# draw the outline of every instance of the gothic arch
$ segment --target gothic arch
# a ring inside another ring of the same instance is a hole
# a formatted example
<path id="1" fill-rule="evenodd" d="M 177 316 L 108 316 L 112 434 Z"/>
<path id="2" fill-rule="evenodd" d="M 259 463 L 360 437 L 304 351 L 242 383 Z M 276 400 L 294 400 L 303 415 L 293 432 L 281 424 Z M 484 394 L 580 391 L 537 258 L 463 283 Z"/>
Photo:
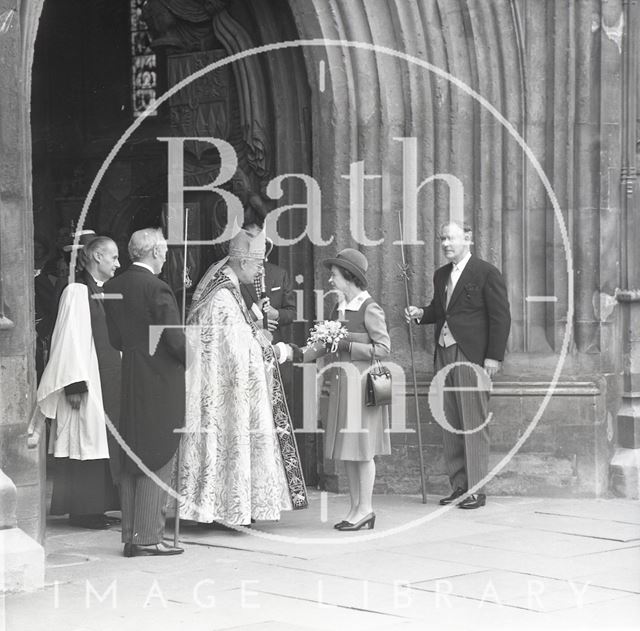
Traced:
<path id="1" fill-rule="evenodd" d="M 349 236 L 348 189 L 341 181 L 351 161 L 364 159 L 367 174 L 388 174 L 390 207 L 385 210 L 376 195 L 366 193 L 367 225 L 372 239 L 384 234 L 386 242 L 373 254 L 377 293 L 389 296 L 389 304 L 402 305 L 404 298 L 386 263 L 398 256 L 393 242 L 398 233 L 395 211 L 402 203 L 397 164 L 401 164 L 396 136 L 417 136 L 420 145 L 418 168 L 419 178 L 446 171 L 458 175 L 465 187 L 465 211 L 474 228 L 477 253 L 502 268 L 509 284 L 513 318 L 510 351 L 552 354 L 559 348 L 567 316 L 567 262 L 547 193 L 517 145 L 485 110 L 445 80 L 386 56 L 355 50 L 311 48 L 305 52 L 312 89 L 313 125 L 324 133 L 314 135 L 315 176 L 320 179 L 327 209 L 337 209 L 324 218 L 327 233 Z M 599 290 L 616 279 L 600 275 L 600 263 L 607 259 L 597 240 L 587 237 L 600 233 L 599 219 L 593 209 L 603 205 L 598 171 L 608 166 L 593 164 L 605 122 L 600 117 L 602 57 L 599 23 L 604 27 L 617 8 L 577 3 L 521 3 L 514 0 L 435 0 L 377 3 L 310 0 L 291 3 L 302 38 L 351 39 L 391 47 L 432 63 L 464 81 L 494 105 L 519 132 L 536 154 L 557 192 L 572 243 L 588 245 L 574 248 L 575 266 L 581 270 L 574 287 L 576 350 L 593 354 L 601 348 L 600 313 L 593 300 Z M 435 230 L 448 211 L 446 186 L 428 189 L 421 200 L 426 209 L 419 230 L 427 245 L 410 253 L 415 270 L 412 290 L 420 296 L 438 262 Z M 559 301 L 550 305 L 527 305 L 527 295 L 556 295 Z M 325 91 L 318 92 L 320 63 L 326 59 Z M 401 322 L 399 306 L 390 313 L 392 321 Z"/>

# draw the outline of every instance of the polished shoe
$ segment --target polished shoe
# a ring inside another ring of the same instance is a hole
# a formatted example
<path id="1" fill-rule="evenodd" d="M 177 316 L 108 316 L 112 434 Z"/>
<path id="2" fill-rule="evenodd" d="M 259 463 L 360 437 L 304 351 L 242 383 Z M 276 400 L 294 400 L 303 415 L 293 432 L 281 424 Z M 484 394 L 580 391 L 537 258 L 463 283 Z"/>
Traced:
<path id="1" fill-rule="evenodd" d="M 459 497 L 465 493 L 466 491 L 459 487 L 457 487 L 450 495 L 446 497 L 439 500 L 439 504 L 444 506 L 452 503 Z"/>
<path id="2" fill-rule="evenodd" d="M 166 556 L 182 554 L 185 550 L 183 548 L 170 546 L 161 541 L 160 543 L 148 545 L 138 545 L 132 544 L 132 552 L 131 556 Z"/>
<path id="3" fill-rule="evenodd" d="M 175 548 L 168 546 L 165 544 L 157 544 L 149 546 L 141 546 L 131 543 L 125 543 L 124 546 L 123 553 L 124 557 L 130 558 L 138 556 L 151 555 L 173 555 L 182 553 L 184 550 L 181 548 Z M 168 550 L 178 550 L 176 551 L 170 551 Z"/>
<path id="4" fill-rule="evenodd" d="M 486 503 L 486 496 L 483 494 L 472 494 L 459 504 L 458 508 L 465 509 L 475 509 L 484 506 Z"/>
<path id="5" fill-rule="evenodd" d="M 184 552 L 184 548 L 175 548 L 161 541 L 160 543 L 153 543 L 147 546 L 140 546 L 133 543 L 127 545 L 131 546 L 128 550 L 125 542 L 124 551 L 124 555 L 127 556 L 137 557 L 148 556 L 171 556 L 175 554 L 181 554 Z"/>
<path id="6" fill-rule="evenodd" d="M 376 517 L 375 513 L 371 512 L 363 517 L 363 518 L 356 523 L 346 522 L 346 524 L 336 527 L 340 531 L 357 531 L 366 526 L 370 529 L 373 529 L 375 525 L 375 521 Z"/>

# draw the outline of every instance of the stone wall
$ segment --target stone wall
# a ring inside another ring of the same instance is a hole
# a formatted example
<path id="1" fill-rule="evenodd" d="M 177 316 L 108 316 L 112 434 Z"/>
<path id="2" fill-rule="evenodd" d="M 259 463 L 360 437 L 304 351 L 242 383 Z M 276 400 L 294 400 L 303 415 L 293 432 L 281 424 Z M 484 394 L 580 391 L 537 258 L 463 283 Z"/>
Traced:
<path id="1" fill-rule="evenodd" d="M 547 382 L 497 382 L 492 393 L 491 410 L 494 415 L 490 423 L 491 449 L 490 464 L 491 478 L 487 485 L 487 492 L 493 495 L 517 495 L 577 497 L 581 496 L 600 497 L 609 493 L 608 465 L 614 446 L 612 421 L 606 410 L 605 382 L 561 382 L 555 385 L 553 395 L 546 400 L 551 385 Z M 407 395 L 406 408 L 408 412 L 407 426 L 413 433 L 391 435 L 392 455 L 377 457 L 376 493 L 420 493 L 420 476 L 412 389 Z M 427 401 L 430 382 L 420 381 L 418 387 L 427 492 L 431 494 L 448 494 L 449 486 L 442 455 L 442 429 L 434 419 Z M 341 466 L 325 460 L 321 486 L 330 491 L 346 491 L 346 479 Z"/>
<path id="2" fill-rule="evenodd" d="M 508 284 L 513 320 L 509 352 L 557 356 L 571 333 L 570 351 L 577 371 L 608 372 L 615 370 L 618 355 L 609 343 L 614 314 L 603 306 L 610 304 L 619 279 L 620 59 L 620 34 L 616 29 L 622 10 L 622 1 L 544 3 L 465 0 L 427 0 L 411 3 L 366 2 L 330 3 L 306 0 L 292 3 L 301 37 L 358 42 L 381 47 L 377 52 L 335 45 L 304 48 L 312 95 L 314 138 L 314 176 L 320 183 L 323 196 L 323 235 L 335 237 L 330 247 L 315 249 L 320 258 L 357 241 L 370 261 L 370 283 L 374 293 L 386 307 L 396 348 L 406 358 L 407 340 L 401 316 L 405 299 L 395 263 L 400 260 L 397 210 L 406 207 L 401 137 L 417 138 L 415 185 L 437 173 L 451 173 L 464 184 L 464 215 L 474 229 L 475 253 L 502 268 Z M 436 239 L 439 224 L 449 216 L 449 187 L 443 182 L 425 185 L 418 198 L 416 244 L 407 248 L 412 271 L 411 294 L 417 301 L 429 299 L 432 272 L 443 263 Z M 366 174 L 383 177 L 365 183 L 366 229 L 352 225 L 348 182 L 344 179 L 354 161 L 364 161 Z M 490 111 L 461 88 L 455 80 L 465 83 L 497 110 L 530 149 L 529 157 Z M 449 72 L 449 79 L 418 65 L 421 61 Z M 528 296 L 555 296 L 556 302 L 532 303 Z M 555 213 L 550 189 L 545 188 L 544 172 L 560 206 Z M 425 346 L 432 347 L 430 331 L 419 334 Z M 427 354 L 420 366 L 428 372 L 430 360 Z M 318 287 L 326 283 L 322 272 L 318 271 Z M 327 70 L 321 83 L 320 68 Z"/>
<path id="3" fill-rule="evenodd" d="M 624 18 L 622 0 L 539 2 L 519 0 L 427 0 L 408 2 L 303 0 L 290 3 L 302 38 L 333 40 L 333 44 L 304 49 L 310 83 L 314 134 L 314 177 L 320 182 L 323 198 L 323 236 L 336 236 L 332 244 L 315 250 L 319 260 L 357 242 L 369 261 L 370 289 L 385 309 L 392 340 L 392 360 L 409 368 L 409 342 L 402 314 L 406 299 L 396 264 L 400 261 L 398 211 L 409 207 L 406 194 L 435 173 L 454 174 L 464 185 L 464 215 L 474 229 L 475 253 L 501 268 L 507 281 L 513 321 L 503 376 L 504 382 L 544 383 L 554 379 L 595 384 L 599 394 L 586 395 L 584 389 L 554 397 L 548 428 L 543 418 L 528 455 L 512 461 L 532 470 L 545 466 L 549 473 L 530 481 L 533 491 L 602 494 L 607 486 L 603 464 L 610 456 L 611 437 L 606 425 L 619 406 L 619 374 L 621 370 L 621 328 L 614 293 L 620 282 L 621 56 Z M 432 272 L 443 263 L 436 239 L 438 227 L 449 214 L 449 187 L 443 182 L 430 183 L 419 193 L 415 218 L 419 243 L 407 245 L 411 301 L 421 305 L 430 300 Z M 382 177 L 364 182 L 364 225 L 352 224 L 348 183 L 344 178 L 355 161 L 364 161 L 365 174 Z M 396 445 L 388 488 L 400 486 L 406 468 L 415 471 L 415 440 Z M 433 348 L 431 326 L 417 330 L 417 370 L 423 381 L 429 380 Z M 536 396 L 495 396 L 518 427 L 527 421 L 526 409 Z M 399 137 L 418 139 L 414 167 L 407 182 Z M 570 420 L 588 397 L 595 397 L 587 423 Z M 439 462 L 436 443 L 428 447 L 427 462 Z M 334 44 L 339 39 L 365 43 L 369 48 Z M 462 82 L 487 101 L 483 105 L 456 81 Z M 315 286 L 326 286 L 326 276 L 318 269 Z M 450 74 L 448 78 L 424 65 L 430 63 Z M 498 490 L 523 490 L 505 481 Z M 515 139 L 516 135 L 526 142 L 527 154 Z M 494 107 L 509 124 L 499 124 Z M 542 454 L 538 464 L 532 453 Z"/>
<path id="4" fill-rule="evenodd" d="M 31 536 L 41 541 L 44 533 L 43 508 L 44 461 L 42 448 L 31 450 L 27 449 L 26 430 L 34 404 L 35 384 L 33 318 L 33 250 L 30 178 L 31 165 L 30 136 L 28 121 L 30 48 L 25 43 L 30 28 L 35 31 L 32 21 L 25 31 L 15 3 L 0 0 L 3 29 L 0 38 L 0 57 L 3 61 L 0 84 L 0 280 L 6 315 L 15 325 L 0 331 L 0 466 L 16 485 L 18 491 L 17 502 L 18 525 Z M 27 7 L 21 7 L 23 15 L 29 13 Z M 37 16 L 30 15 L 37 25 Z"/>

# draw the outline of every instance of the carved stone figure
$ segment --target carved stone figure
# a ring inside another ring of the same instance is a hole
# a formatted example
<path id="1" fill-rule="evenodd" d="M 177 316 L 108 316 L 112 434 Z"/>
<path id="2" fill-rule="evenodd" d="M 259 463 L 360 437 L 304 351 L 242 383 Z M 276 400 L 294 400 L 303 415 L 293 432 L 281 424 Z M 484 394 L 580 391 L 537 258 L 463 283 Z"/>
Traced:
<path id="1" fill-rule="evenodd" d="M 187 52 L 207 50 L 213 48 L 213 39 L 212 18 L 225 9 L 229 2 L 228 0 L 147 0 L 143 7 L 142 17 L 148 26 L 152 36 L 151 46 L 155 49 L 164 48 L 171 52 Z"/>
<path id="2" fill-rule="evenodd" d="M 165 49 L 169 54 L 203 51 L 221 47 L 229 55 L 252 48 L 254 44 L 247 30 L 225 10 L 230 4 L 230 0 L 147 0 L 143 10 L 143 18 L 148 25 L 152 36 L 151 46 L 155 49 Z M 271 176 L 272 150 L 268 132 L 269 122 L 267 87 L 259 61 L 254 55 L 234 63 L 232 67 L 240 108 L 240 125 L 243 147 L 236 147 L 239 154 L 244 153 L 250 170 L 256 175 L 258 188 L 262 189 Z M 175 75 L 169 79 L 172 85 L 183 77 Z M 207 115 L 207 126 L 216 127 Z"/>

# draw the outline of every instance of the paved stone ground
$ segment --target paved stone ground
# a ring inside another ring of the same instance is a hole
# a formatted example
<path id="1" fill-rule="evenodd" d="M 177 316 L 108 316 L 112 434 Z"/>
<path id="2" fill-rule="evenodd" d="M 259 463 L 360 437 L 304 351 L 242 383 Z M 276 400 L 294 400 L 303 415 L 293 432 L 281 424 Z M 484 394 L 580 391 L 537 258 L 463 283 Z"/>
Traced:
<path id="1" fill-rule="evenodd" d="M 485 508 L 474 511 L 441 510 L 432 496 L 425 506 L 414 496 L 376 496 L 376 530 L 340 534 L 330 527 L 343 515 L 346 497 L 313 493 L 310 510 L 286 514 L 279 523 L 258 522 L 252 534 L 203 530 L 183 523 L 182 540 L 187 551 L 179 557 L 123 558 L 118 529 L 97 532 L 70 528 L 64 519 L 51 519 L 47 532 L 47 587 L 38 593 L 7 595 L 0 620 L 0 631 L 75 631 L 165 629 L 257 631 L 330 630 L 517 629 L 640 629 L 640 505 L 639 501 L 492 497 Z"/>

